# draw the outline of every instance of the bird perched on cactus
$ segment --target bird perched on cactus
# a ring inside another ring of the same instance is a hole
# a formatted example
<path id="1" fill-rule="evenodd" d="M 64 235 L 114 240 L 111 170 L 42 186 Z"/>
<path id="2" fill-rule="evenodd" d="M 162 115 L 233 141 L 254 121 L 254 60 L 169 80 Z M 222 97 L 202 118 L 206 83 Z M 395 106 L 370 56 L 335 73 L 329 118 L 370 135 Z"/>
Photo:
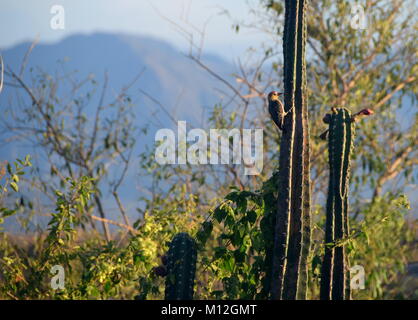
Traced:
<path id="1" fill-rule="evenodd" d="M 284 110 L 284 106 L 282 102 L 280 101 L 279 96 L 283 94 L 276 91 L 273 91 L 268 94 L 268 110 L 272 119 L 276 125 L 280 130 L 284 130 L 283 129 L 284 118 L 286 114 Z"/>

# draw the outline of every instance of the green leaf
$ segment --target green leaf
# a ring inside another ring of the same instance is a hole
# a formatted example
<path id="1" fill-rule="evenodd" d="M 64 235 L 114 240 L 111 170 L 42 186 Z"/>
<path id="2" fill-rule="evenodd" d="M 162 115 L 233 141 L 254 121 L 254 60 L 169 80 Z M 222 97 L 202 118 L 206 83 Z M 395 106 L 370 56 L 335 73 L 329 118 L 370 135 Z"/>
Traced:
<path id="1" fill-rule="evenodd" d="M 228 212 L 225 210 L 224 206 L 221 205 L 216 208 L 214 212 L 214 218 L 219 222 L 217 223 L 221 223 L 225 217 L 226 217 Z"/>
<path id="2" fill-rule="evenodd" d="M 215 249 L 214 247 L 215 255 L 214 253 L 214 258 L 217 259 L 221 258 L 226 254 L 227 250 L 225 247 L 216 247 Z"/>
<path id="3" fill-rule="evenodd" d="M 10 182 L 10 187 L 16 192 L 20 191 L 19 190 L 19 189 L 18 185 L 14 182 Z"/>
<path id="4" fill-rule="evenodd" d="M 228 258 L 223 261 L 223 262 L 222 266 L 224 270 L 232 273 L 234 270 L 235 263 L 233 258 L 231 257 Z"/>
<path id="5" fill-rule="evenodd" d="M 201 230 L 198 231 L 196 235 L 197 240 L 203 245 L 204 245 L 210 236 L 213 228 L 213 226 L 212 222 L 208 221 L 205 221 L 202 225 L 202 226 Z"/>
<path id="6" fill-rule="evenodd" d="M 236 202 L 239 196 L 239 192 L 235 191 L 234 191 L 230 193 L 225 197 L 225 199 L 230 200 L 234 202 Z"/>
<path id="7" fill-rule="evenodd" d="M 30 161 L 30 157 L 31 159 L 30 155 L 26 155 L 25 160 L 25 165 L 31 167 L 32 165 Z"/>
<path id="8" fill-rule="evenodd" d="M 108 294 L 112 288 L 112 284 L 111 281 L 108 280 L 105 284 L 104 287 L 104 291 Z"/>
<path id="9" fill-rule="evenodd" d="M 243 197 L 239 197 L 237 201 L 237 208 L 239 212 L 244 213 L 246 212 L 247 208 L 247 199 Z"/>
<path id="10" fill-rule="evenodd" d="M 12 165 L 11 167 L 10 163 L 7 163 L 7 171 L 11 176 L 13 174 Z"/>
<path id="11" fill-rule="evenodd" d="M 234 246 L 241 246 L 242 244 L 242 240 L 239 230 L 235 230 L 235 231 L 232 235 L 231 241 Z"/>
<path id="12" fill-rule="evenodd" d="M 234 251 L 234 257 L 237 263 L 243 263 L 245 260 L 246 255 L 245 252 L 244 252 L 239 249 L 238 249 Z"/>
<path id="13" fill-rule="evenodd" d="M 213 223 L 210 221 L 205 221 L 202 225 L 204 232 L 209 236 L 213 229 Z"/>
<path id="14" fill-rule="evenodd" d="M 254 224 L 256 222 L 257 218 L 257 214 L 254 210 L 250 210 L 252 211 L 247 212 L 247 219 L 250 224 Z"/>
<path id="15" fill-rule="evenodd" d="M 18 211 L 16 210 L 10 210 L 6 208 L 0 208 L 3 210 L 0 210 L 2 212 L 2 216 L 3 218 L 6 217 L 10 216 L 16 213 Z"/>

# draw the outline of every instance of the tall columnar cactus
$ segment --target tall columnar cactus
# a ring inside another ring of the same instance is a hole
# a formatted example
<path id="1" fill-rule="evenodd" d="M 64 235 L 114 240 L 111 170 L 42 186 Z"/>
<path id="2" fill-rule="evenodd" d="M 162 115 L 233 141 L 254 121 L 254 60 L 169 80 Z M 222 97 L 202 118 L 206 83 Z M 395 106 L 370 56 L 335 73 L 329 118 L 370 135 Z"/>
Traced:
<path id="1" fill-rule="evenodd" d="M 196 267 L 197 253 L 197 248 L 195 240 L 186 233 L 178 233 L 173 239 L 169 246 L 167 257 L 167 273 L 166 277 L 165 300 L 192 300 L 194 291 L 194 283 Z"/>
<path id="2" fill-rule="evenodd" d="M 283 131 L 280 147 L 277 208 L 274 235 L 274 246 L 272 260 L 270 295 L 271 299 L 306 299 L 307 271 L 307 258 L 309 253 L 311 232 L 310 222 L 309 135 L 307 101 L 305 52 L 306 36 L 306 0 L 285 0 L 285 21 L 283 43 L 284 65 L 284 101 L 285 109 L 288 113 L 284 120 Z"/>
<path id="3" fill-rule="evenodd" d="M 349 227 L 348 218 L 348 197 L 350 162 L 350 154 L 352 149 L 354 130 L 353 118 L 348 110 L 343 108 L 339 109 L 332 108 L 332 113 L 325 116 L 324 122 L 329 124 L 328 135 L 328 141 L 330 173 L 328 195 L 326 207 L 325 253 L 321 273 L 321 290 L 320 295 L 322 300 L 341 300 L 350 298 L 349 277 L 349 271 L 348 260 L 345 252 L 344 239 L 348 238 Z"/>

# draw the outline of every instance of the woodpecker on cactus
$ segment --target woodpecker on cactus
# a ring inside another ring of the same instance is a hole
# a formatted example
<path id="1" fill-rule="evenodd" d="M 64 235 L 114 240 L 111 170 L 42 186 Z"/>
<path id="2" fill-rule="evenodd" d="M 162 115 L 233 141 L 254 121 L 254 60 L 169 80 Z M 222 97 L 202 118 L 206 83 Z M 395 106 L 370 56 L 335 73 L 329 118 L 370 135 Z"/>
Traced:
<path id="1" fill-rule="evenodd" d="M 283 94 L 276 91 L 273 91 L 268 94 L 268 110 L 272 119 L 276 125 L 279 129 L 279 130 L 283 130 L 283 126 L 284 120 L 286 114 L 284 110 L 284 106 L 282 102 L 280 101 L 279 96 Z"/>

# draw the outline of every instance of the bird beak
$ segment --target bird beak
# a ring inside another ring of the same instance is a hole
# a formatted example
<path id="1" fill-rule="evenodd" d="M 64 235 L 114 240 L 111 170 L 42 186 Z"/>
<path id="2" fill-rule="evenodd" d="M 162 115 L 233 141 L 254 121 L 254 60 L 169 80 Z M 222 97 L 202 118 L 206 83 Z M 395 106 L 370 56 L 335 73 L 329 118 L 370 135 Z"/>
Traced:
<path id="1" fill-rule="evenodd" d="M 279 92 L 278 95 L 279 96 L 283 95 L 284 94 Z"/>

